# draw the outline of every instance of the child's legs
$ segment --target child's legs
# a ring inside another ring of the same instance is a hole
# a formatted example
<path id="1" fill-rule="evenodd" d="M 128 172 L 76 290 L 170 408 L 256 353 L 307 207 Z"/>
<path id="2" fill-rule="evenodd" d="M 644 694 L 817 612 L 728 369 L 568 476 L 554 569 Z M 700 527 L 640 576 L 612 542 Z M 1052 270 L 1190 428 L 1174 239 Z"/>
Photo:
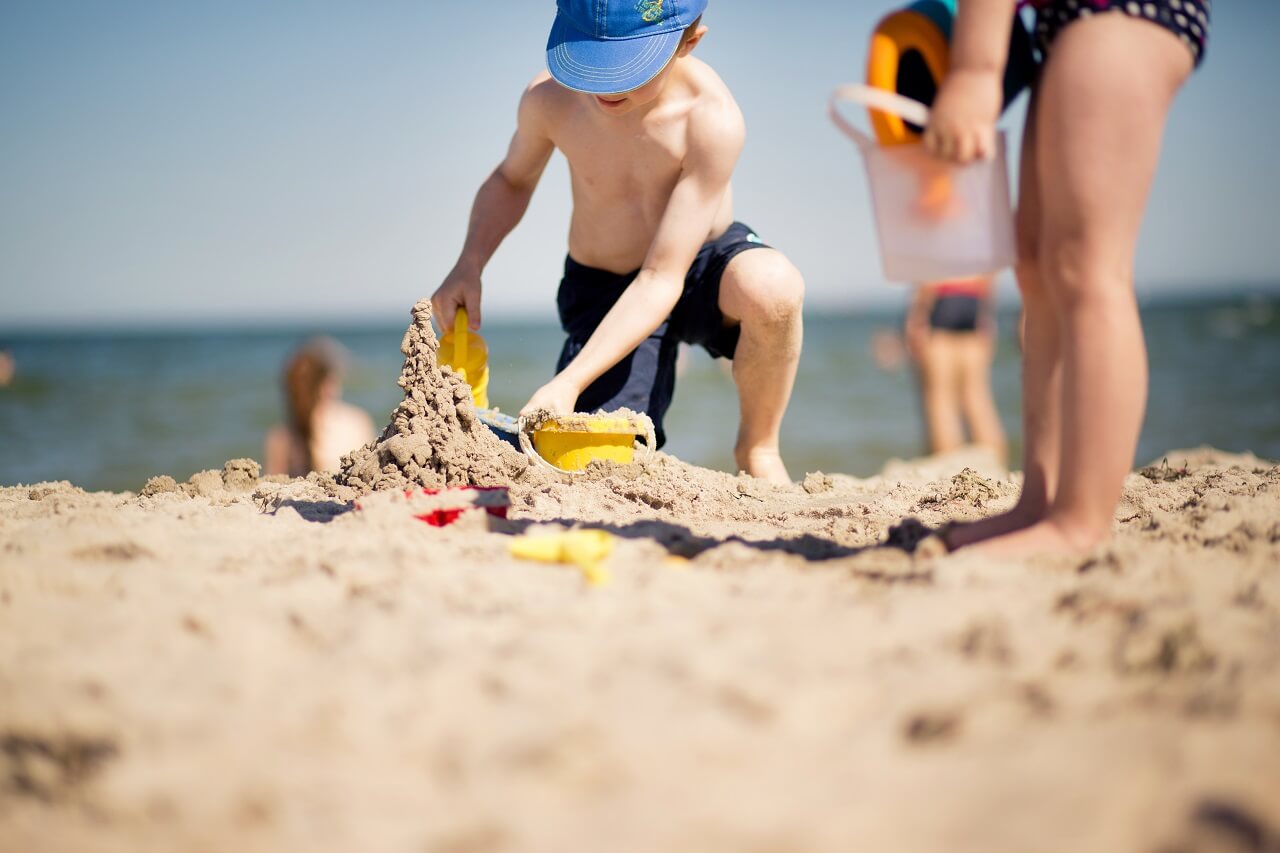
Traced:
<path id="1" fill-rule="evenodd" d="M 1166 30 L 1124 15 L 1106 14 L 1075 22 L 1056 38 L 1040 84 L 1037 125 L 1041 203 L 1040 272 L 1058 318 L 1062 358 L 1061 437 L 1060 475 L 1048 517 L 1058 531 L 1083 544 L 1107 537 L 1124 478 L 1132 465 L 1146 401 L 1146 357 L 1132 281 L 1133 256 L 1148 191 L 1156 167 L 1164 122 L 1172 97 L 1193 68 L 1191 54 Z M 1029 313 L 1027 333 L 1029 346 L 1036 332 Z"/>
<path id="2" fill-rule="evenodd" d="M 1017 505 L 1005 513 L 955 527 L 947 536 L 948 547 L 958 548 L 1028 527 L 1042 519 L 1056 488 L 1059 462 L 1060 367 L 1057 318 L 1040 274 L 1040 180 L 1036 150 L 1038 98 L 1034 93 L 1028 111 L 1022 146 L 1016 228 L 1018 258 L 1015 271 L 1024 306 L 1018 330 L 1023 347 L 1022 364 L 1023 485 Z"/>
<path id="3" fill-rule="evenodd" d="M 970 333 L 957 343 L 956 355 L 959 372 L 961 408 L 969 428 L 970 439 L 973 443 L 988 449 L 1003 466 L 1006 460 L 1005 436 L 992 392 L 991 381 L 991 366 L 994 344 L 982 333 Z"/>
<path id="4" fill-rule="evenodd" d="M 1040 96 L 1037 92 L 1032 98 L 1024 131 L 1017 227 L 1018 255 L 1016 274 L 1022 301 L 1021 335 L 1023 344 L 1022 367 L 1023 484 L 1017 511 L 1025 520 L 1038 520 L 1046 511 L 1056 491 L 1060 466 L 1061 400 L 1061 359 L 1058 322 L 1052 299 L 1041 274 L 1042 168 L 1038 153 Z"/>
<path id="5" fill-rule="evenodd" d="M 957 336 L 953 333 L 933 330 L 925 338 L 919 366 L 920 385 L 930 453 L 936 454 L 954 451 L 964 444 L 964 437 L 961 407 Z"/>
<path id="6" fill-rule="evenodd" d="M 793 387 L 803 337 L 801 313 L 804 285 L 800 272 L 777 250 L 760 248 L 736 254 L 729 262 L 720 281 L 719 307 L 728 322 L 740 323 L 740 335 L 733 358 L 733 374 L 740 402 L 740 424 L 734 454 L 739 467 L 754 475 L 781 482 L 790 480 L 779 456 L 779 430 Z"/>

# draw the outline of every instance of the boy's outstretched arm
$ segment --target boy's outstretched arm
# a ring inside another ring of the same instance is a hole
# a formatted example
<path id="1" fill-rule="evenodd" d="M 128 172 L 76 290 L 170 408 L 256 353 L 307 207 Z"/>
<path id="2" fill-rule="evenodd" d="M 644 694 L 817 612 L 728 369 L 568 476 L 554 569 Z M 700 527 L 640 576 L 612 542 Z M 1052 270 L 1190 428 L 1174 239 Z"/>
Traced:
<path id="1" fill-rule="evenodd" d="M 573 412 L 579 394 L 595 380 L 632 352 L 667 319 L 682 294 L 687 272 L 708 235 L 723 201 L 746 134 L 740 112 L 731 104 L 691 118 L 689 147 L 680 176 L 674 188 L 640 272 L 619 298 L 576 357 L 552 381 L 537 391 L 521 411 L 523 415 L 543 408 L 558 413 Z"/>
<path id="2" fill-rule="evenodd" d="M 1015 13 L 1015 0 L 959 0 L 953 38 L 950 67 L 935 99 L 923 143 L 938 157 L 964 163 L 977 159 L 990 159 L 996 152 L 995 124 L 999 117 L 1002 104 L 1002 82 L 1006 66 L 1010 31 Z"/>
<path id="3" fill-rule="evenodd" d="M 517 126 L 505 158 L 478 190 L 473 206 L 464 246 L 454 267 L 432 297 L 433 312 L 442 330 L 452 329 L 456 307 L 466 307 L 470 326 L 474 331 L 481 326 L 481 275 L 485 266 L 503 240 L 522 218 L 543 172 L 554 150 L 554 145 L 545 130 L 545 98 L 538 86 L 545 86 L 548 75 L 539 75 L 527 89 L 520 101 Z"/>

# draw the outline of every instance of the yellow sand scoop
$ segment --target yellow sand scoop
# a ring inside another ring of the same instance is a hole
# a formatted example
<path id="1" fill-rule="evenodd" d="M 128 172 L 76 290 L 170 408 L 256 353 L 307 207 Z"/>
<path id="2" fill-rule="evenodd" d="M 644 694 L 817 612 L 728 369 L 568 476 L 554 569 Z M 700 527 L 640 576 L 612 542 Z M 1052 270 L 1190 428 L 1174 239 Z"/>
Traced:
<path id="1" fill-rule="evenodd" d="M 471 386 L 474 405 L 478 409 L 487 409 L 489 405 L 487 390 L 489 382 L 489 373 L 487 344 L 481 336 L 470 331 L 466 309 L 459 306 L 456 311 L 453 330 L 443 334 L 439 342 L 438 359 L 457 373 Z"/>
<path id="2" fill-rule="evenodd" d="M 519 421 L 519 442 L 526 455 L 540 466 L 564 473 L 582 472 L 592 460 L 605 460 L 625 465 L 635 461 L 635 446 L 638 439 L 644 439 L 641 461 L 648 462 L 657 446 L 652 422 L 646 415 L 627 412 L 623 413 L 576 414 L 547 417 L 536 421 L 522 416 Z"/>
<path id="3" fill-rule="evenodd" d="M 599 586 L 608 582 L 609 574 L 604 564 L 613 549 L 615 537 L 606 531 L 595 529 L 583 529 L 562 531 L 534 529 L 509 541 L 509 551 L 515 557 L 549 563 L 564 563 L 576 566 L 590 585 Z"/>

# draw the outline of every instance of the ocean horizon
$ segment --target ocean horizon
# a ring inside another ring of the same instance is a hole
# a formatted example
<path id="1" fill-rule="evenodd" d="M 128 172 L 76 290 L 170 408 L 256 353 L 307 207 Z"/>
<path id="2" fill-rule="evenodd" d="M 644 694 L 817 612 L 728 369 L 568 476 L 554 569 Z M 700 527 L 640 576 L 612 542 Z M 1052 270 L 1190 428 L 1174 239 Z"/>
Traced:
<path id="1" fill-rule="evenodd" d="M 168 474 L 180 480 L 236 457 L 262 458 L 262 435 L 283 416 L 279 371 L 291 350 L 313 333 L 332 336 L 351 352 L 345 399 L 367 410 L 380 429 L 402 395 L 396 383 L 402 360 L 398 347 L 408 318 L 402 320 L 369 318 L 281 323 L 265 319 L 184 327 L 138 324 L 131 328 L 0 329 L 0 346 L 13 350 L 17 364 L 16 382 L 0 393 L 0 485 L 62 480 L 93 490 L 138 490 L 153 475 Z M 1141 465 L 1174 448 L 1204 445 L 1280 459 L 1280 295 L 1273 288 L 1211 296 L 1182 294 L 1144 300 L 1143 318 L 1151 362 L 1151 393 L 1137 460 Z M 888 460 L 921 456 L 926 449 L 914 377 L 906 365 L 886 370 L 872 357 L 871 339 L 884 331 L 901 329 L 902 307 L 873 306 L 854 310 L 807 307 L 805 349 L 783 432 L 783 454 L 794 477 L 816 470 L 866 476 L 879 471 Z M 725 366 L 692 349 L 667 418 L 668 451 L 692 464 L 733 471 L 731 449 L 737 422 L 736 392 Z M 489 317 L 483 331 L 490 348 L 491 402 L 512 413 L 552 374 L 562 338 L 553 319 Z M 1015 467 L 1020 454 L 1019 363 L 1016 308 L 1005 304 L 999 312 L 1000 342 L 993 368 L 993 384 Z"/>

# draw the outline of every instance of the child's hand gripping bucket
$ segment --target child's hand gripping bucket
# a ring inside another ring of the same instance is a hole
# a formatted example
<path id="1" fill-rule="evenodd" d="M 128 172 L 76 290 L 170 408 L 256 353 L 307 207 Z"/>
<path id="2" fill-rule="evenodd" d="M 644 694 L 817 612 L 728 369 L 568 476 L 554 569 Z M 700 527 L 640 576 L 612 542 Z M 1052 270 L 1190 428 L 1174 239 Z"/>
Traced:
<path id="1" fill-rule="evenodd" d="M 871 191 L 884 275 L 891 281 L 907 283 L 947 280 L 993 273 L 1012 265 L 1015 259 L 1014 229 L 1007 170 L 1006 142 L 1003 131 L 999 132 L 995 158 L 960 166 L 937 159 L 917 143 L 883 146 L 851 125 L 837 110 L 841 100 L 897 115 L 914 125 L 927 126 L 929 111 L 925 105 L 887 90 L 852 83 L 836 89 L 830 99 L 830 116 L 837 126 L 856 143 L 862 154 Z"/>

